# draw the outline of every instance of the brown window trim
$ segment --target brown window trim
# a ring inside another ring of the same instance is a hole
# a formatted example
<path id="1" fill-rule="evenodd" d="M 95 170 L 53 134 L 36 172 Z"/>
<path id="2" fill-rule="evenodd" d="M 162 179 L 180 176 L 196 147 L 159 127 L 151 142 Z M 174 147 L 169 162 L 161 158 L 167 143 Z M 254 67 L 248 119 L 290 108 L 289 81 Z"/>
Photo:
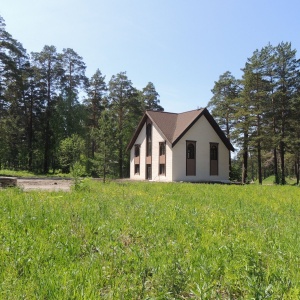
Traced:
<path id="1" fill-rule="evenodd" d="M 162 141 L 164 142 L 159 142 L 159 152 L 158 169 L 158 175 L 162 176 L 166 176 L 166 141 Z M 161 165 L 164 165 L 164 171 L 162 174 L 161 171 Z M 160 147 L 163 145 L 163 148 Z M 161 150 L 161 149 L 163 149 L 162 153 Z"/>
<path id="2" fill-rule="evenodd" d="M 196 141 L 194 140 L 186 140 L 186 155 L 185 153 L 186 161 L 186 176 L 192 176 L 196 176 L 197 172 L 197 171 L 196 167 L 197 169 L 196 156 L 197 152 L 196 145 Z M 194 174 L 190 174 L 188 175 L 188 160 L 191 160 L 189 159 L 194 160 Z M 189 144 L 193 144 L 194 145 L 193 158 L 188 158 L 188 148 Z"/>
<path id="3" fill-rule="evenodd" d="M 140 164 L 135 164 L 134 167 L 134 174 L 136 175 L 140 175 Z"/>
<path id="4" fill-rule="evenodd" d="M 210 172 L 210 176 L 219 176 L 219 143 L 210 142 L 209 155 Z M 217 161 L 217 163 L 216 174 L 212 174 L 212 161 Z M 215 146 L 216 146 L 216 153 L 212 153 L 212 147 Z M 212 159 L 212 158 L 216 158 L 217 159 Z"/>

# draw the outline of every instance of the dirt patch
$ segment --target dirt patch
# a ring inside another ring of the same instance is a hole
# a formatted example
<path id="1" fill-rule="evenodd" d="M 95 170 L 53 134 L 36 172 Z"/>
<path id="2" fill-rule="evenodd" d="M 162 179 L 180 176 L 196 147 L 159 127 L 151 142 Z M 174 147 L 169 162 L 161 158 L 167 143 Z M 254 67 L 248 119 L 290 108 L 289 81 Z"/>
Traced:
<path id="1" fill-rule="evenodd" d="M 70 188 L 72 184 L 72 180 L 60 179 L 18 179 L 17 181 L 17 185 L 23 189 L 24 191 L 37 190 L 60 191 L 70 191 Z"/>

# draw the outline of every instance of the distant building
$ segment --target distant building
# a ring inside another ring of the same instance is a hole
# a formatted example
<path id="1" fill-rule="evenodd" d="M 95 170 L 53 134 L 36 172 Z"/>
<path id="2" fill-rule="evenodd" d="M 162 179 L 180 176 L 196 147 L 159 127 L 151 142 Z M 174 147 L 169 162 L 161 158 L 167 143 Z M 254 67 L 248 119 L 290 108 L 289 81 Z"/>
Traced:
<path id="1" fill-rule="evenodd" d="M 153 111 L 146 111 L 139 124 L 127 148 L 130 152 L 130 178 L 133 180 L 143 180 L 164 181 L 168 182 L 175 181 L 200 182 L 229 182 L 229 151 L 235 151 L 232 145 L 206 108 L 176 114 L 178 113 L 173 113 Z"/>

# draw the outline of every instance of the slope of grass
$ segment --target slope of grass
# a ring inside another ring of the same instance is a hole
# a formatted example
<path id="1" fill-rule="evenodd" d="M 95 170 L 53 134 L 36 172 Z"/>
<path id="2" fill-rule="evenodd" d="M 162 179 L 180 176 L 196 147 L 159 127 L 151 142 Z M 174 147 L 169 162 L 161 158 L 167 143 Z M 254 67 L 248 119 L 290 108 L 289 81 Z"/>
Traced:
<path id="1" fill-rule="evenodd" d="M 275 176 L 273 175 L 268 177 L 263 180 L 263 185 L 274 185 L 275 183 Z M 292 185 L 296 184 L 296 180 L 297 179 L 293 178 L 286 177 L 286 184 L 288 185 Z M 256 182 L 258 185 L 258 180 Z"/>
<path id="2" fill-rule="evenodd" d="M 27 177 L 31 178 L 32 177 L 36 178 L 43 177 L 59 177 L 66 178 L 72 177 L 72 175 L 70 174 L 64 174 L 56 172 L 54 173 L 42 174 L 38 174 L 27 171 L 19 171 L 3 169 L 0 169 L 0 176 L 9 176 L 22 178 Z"/>
<path id="3" fill-rule="evenodd" d="M 0 299 L 265 299 L 298 299 L 300 295 L 300 243 L 299 238 L 300 188 L 288 186 L 237 186 L 167 183 L 113 183 L 105 184 L 86 180 L 84 187 L 71 193 L 55 192 L 23 192 L 17 189 L 0 190 L 0 224 L 1 228 L 0 259 Z"/>

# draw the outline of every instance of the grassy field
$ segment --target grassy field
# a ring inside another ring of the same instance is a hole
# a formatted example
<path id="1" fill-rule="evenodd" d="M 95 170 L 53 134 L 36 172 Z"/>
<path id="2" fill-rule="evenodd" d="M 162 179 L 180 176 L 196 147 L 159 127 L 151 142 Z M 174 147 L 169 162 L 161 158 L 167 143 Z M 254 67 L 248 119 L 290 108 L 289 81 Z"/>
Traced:
<path id="1" fill-rule="evenodd" d="M 18 189 L 0 190 L 0 299 L 267 299 L 300 299 L 300 188 L 291 186 L 260 186 L 254 185 L 242 186 L 166 183 L 103 183 L 86 180 L 80 189 L 68 193 L 58 192 L 24 192 Z"/>

